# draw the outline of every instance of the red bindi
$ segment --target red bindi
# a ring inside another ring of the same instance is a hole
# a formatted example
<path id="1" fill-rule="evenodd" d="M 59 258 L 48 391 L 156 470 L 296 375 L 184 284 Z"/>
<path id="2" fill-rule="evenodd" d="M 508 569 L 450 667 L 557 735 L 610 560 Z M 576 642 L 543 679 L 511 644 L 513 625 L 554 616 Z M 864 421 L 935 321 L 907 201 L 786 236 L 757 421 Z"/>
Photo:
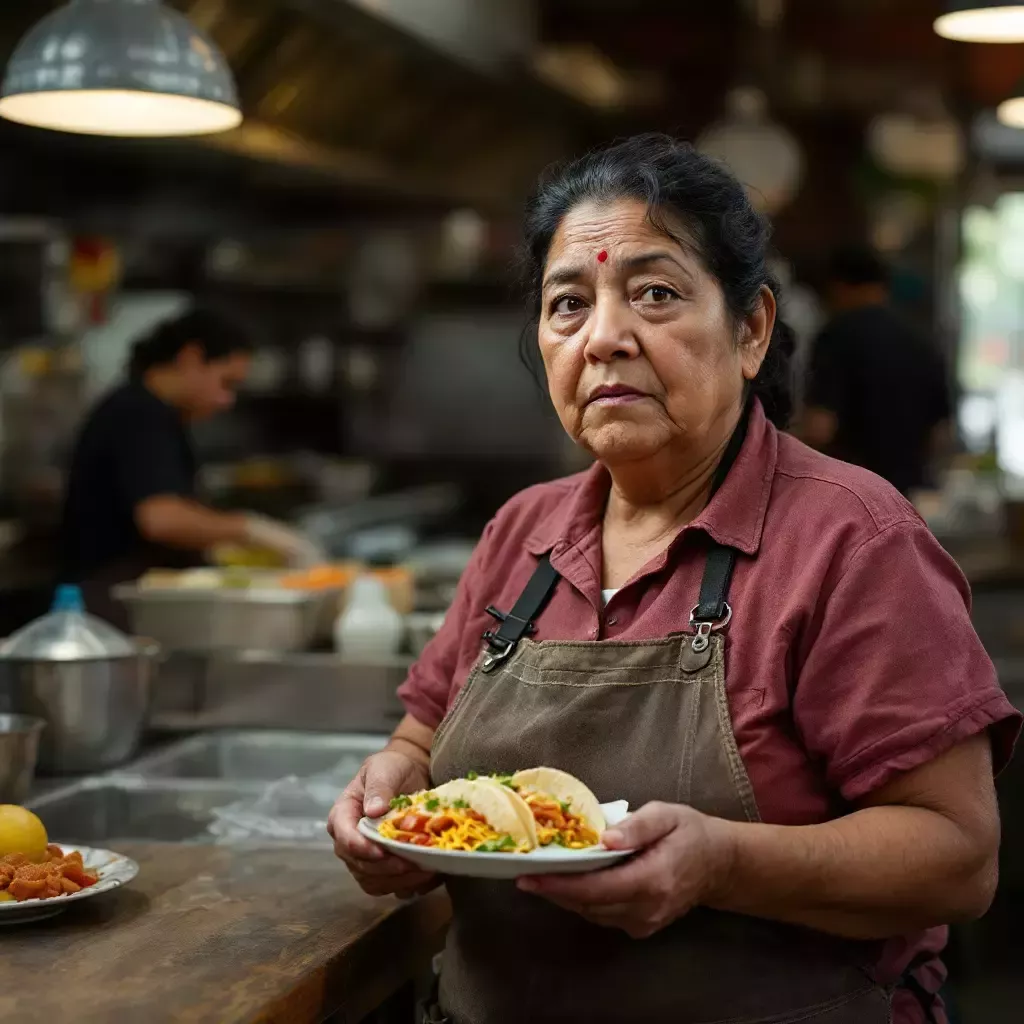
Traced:
<path id="1" fill-rule="evenodd" d="M 608 254 L 607 250 L 601 250 L 597 255 L 597 260 L 602 263 L 606 262 L 608 258 Z"/>

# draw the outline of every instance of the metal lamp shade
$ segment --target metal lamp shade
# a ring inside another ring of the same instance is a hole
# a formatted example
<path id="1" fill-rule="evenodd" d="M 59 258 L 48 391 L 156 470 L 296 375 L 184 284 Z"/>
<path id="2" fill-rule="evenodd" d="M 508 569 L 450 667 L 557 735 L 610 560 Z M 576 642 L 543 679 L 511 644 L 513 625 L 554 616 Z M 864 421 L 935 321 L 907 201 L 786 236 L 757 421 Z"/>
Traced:
<path id="1" fill-rule="evenodd" d="M 163 137 L 208 134 L 232 129 L 242 121 L 234 80 L 222 54 L 187 18 L 153 0 L 73 0 L 38 23 L 19 43 L 8 65 L 0 94 L 0 116 L 20 123 L 62 131 L 93 135 Z"/>
<path id="2" fill-rule="evenodd" d="M 958 41 L 982 43 L 1015 43 L 1024 42 L 1024 4 L 999 3 L 993 0 L 950 0 L 946 4 L 947 13 L 937 18 L 934 24 L 935 31 L 942 37 Z"/>

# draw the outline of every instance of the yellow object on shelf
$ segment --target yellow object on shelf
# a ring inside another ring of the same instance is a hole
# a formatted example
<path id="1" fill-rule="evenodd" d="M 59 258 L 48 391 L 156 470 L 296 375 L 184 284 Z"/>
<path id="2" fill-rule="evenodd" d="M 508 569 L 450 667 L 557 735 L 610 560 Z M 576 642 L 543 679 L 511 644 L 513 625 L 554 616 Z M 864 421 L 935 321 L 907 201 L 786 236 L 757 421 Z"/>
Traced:
<path id="1" fill-rule="evenodd" d="M 40 862 L 45 858 L 48 841 L 47 832 L 42 822 L 36 815 L 24 808 L 16 805 L 0 805 L 0 857 L 15 854 L 21 854 L 34 862 Z"/>

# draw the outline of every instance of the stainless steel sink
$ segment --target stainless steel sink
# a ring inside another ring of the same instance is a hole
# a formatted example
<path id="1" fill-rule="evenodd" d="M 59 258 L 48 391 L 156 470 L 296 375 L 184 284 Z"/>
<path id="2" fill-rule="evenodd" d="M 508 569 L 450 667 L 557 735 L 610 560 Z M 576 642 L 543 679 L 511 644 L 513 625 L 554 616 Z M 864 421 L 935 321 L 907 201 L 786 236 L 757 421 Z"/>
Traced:
<path id="1" fill-rule="evenodd" d="M 382 736 L 340 735 L 293 732 L 254 731 L 234 731 L 199 735 L 174 744 L 135 762 L 120 772 L 145 778 L 226 780 L 255 783 L 270 782 L 289 776 L 305 777 L 327 774 L 342 788 L 355 776 L 366 757 L 382 748 L 388 740 Z"/>
<path id="2" fill-rule="evenodd" d="M 276 782 L 291 776 L 303 779 L 318 776 L 316 789 L 323 807 L 316 806 L 316 840 L 305 838 L 301 841 L 327 841 L 318 824 L 321 817 L 325 820 L 332 799 L 355 776 L 365 758 L 385 746 L 386 736 L 260 731 L 233 731 L 197 735 L 170 745 L 116 771 L 96 776 L 40 794 L 28 805 L 41 817 L 54 841 L 106 846 L 119 840 L 175 842 L 212 842 L 215 838 L 208 828 L 216 819 L 215 810 L 257 801 Z"/>
<path id="3" fill-rule="evenodd" d="M 150 781 L 101 777 L 86 780 L 43 796 L 29 805 L 42 820 L 53 841 L 93 845 L 107 845 L 118 840 L 137 840 L 169 842 L 211 841 L 207 828 L 213 819 L 213 809 L 252 795 L 252 787 L 225 783 L 193 782 L 156 783 Z"/>

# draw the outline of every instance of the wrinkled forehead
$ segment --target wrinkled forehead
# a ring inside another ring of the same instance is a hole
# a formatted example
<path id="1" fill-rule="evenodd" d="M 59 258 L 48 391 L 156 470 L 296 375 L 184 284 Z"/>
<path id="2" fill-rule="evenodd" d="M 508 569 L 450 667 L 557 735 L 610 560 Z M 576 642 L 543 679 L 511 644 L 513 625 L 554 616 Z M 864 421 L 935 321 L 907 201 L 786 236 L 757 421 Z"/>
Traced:
<path id="1" fill-rule="evenodd" d="M 584 268 L 606 263 L 616 264 L 639 253 L 656 250 L 668 252 L 680 263 L 697 271 L 703 268 L 701 250 L 690 227 L 681 216 L 670 211 L 652 210 L 640 200 L 618 199 L 604 202 L 591 200 L 576 205 L 565 214 L 552 238 L 545 266 L 545 282 L 553 275 L 561 277 L 566 266 Z"/>

